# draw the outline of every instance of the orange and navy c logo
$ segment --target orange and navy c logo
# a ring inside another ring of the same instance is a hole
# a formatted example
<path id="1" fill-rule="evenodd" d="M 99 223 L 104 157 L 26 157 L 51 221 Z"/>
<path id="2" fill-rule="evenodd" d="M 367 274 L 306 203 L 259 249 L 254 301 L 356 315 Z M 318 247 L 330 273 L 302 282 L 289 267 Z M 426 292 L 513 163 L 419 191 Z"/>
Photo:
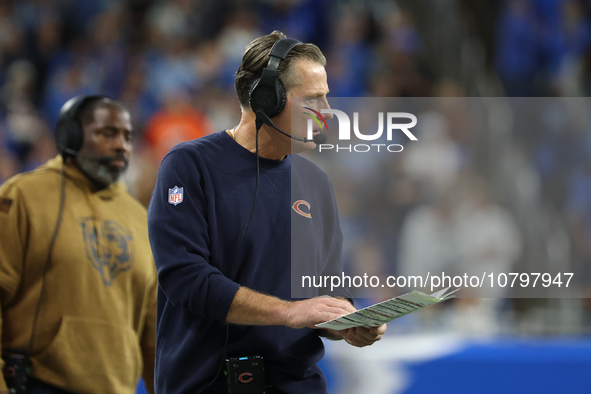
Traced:
<path id="1" fill-rule="evenodd" d="M 242 383 L 250 383 L 253 379 L 253 374 L 248 372 L 243 372 L 245 373 L 240 374 L 238 378 L 238 380 Z"/>
<path id="2" fill-rule="evenodd" d="M 311 218 L 312 217 L 310 211 L 310 205 L 307 201 L 303 200 L 297 200 L 292 206 L 295 212 L 307 218 Z M 303 211 L 300 207 L 301 205 L 305 205 L 307 208 L 307 212 Z"/>

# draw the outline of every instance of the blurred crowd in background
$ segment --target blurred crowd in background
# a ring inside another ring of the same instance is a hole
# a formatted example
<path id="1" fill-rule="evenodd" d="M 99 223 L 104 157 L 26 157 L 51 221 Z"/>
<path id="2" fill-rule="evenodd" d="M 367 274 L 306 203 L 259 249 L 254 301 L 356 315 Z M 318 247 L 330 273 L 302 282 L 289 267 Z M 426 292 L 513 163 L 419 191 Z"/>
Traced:
<path id="1" fill-rule="evenodd" d="M 56 155 L 52 134 L 61 106 L 74 95 L 101 93 L 120 100 L 130 109 L 134 128 L 134 153 L 126 179 L 129 190 L 147 206 L 161 159 L 175 144 L 237 125 L 241 112 L 234 92 L 234 75 L 246 46 L 252 39 L 277 29 L 292 37 L 317 44 L 327 57 L 328 81 L 332 97 L 476 97 L 589 96 L 591 92 L 591 2 L 579 0 L 436 1 L 388 0 L 345 1 L 341 0 L 92 0 L 7 0 L 0 2 L 0 183 L 18 172 L 29 171 Z M 503 105 L 495 104 L 497 124 L 476 133 L 451 108 L 448 114 L 427 114 L 421 119 L 421 140 L 393 159 L 374 164 L 372 177 L 350 171 L 333 176 L 345 234 L 364 233 L 359 242 L 345 246 L 347 260 L 358 272 L 369 272 L 385 256 L 396 256 L 387 274 L 403 272 L 402 260 L 416 265 L 434 258 L 496 264 L 504 270 L 535 272 L 536 265 L 568 267 L 589 280 L 591 261 L 591 121 L 571 128 L 567 111 L 558 109 L 530 114 L 541 126 L 522 128 Z M 494 306 L 494 314 L 503 309 L 521 313 L 524 330 L 542 332 L 577 332 L 589 328 L 589 304 L 582 300 L 519 300 Z M 388 199 L 388 211 L 371 211 L 371 198 Z M 557 322 L 547 323 L 547 316 L 558 312 L 569 315 Z"/>

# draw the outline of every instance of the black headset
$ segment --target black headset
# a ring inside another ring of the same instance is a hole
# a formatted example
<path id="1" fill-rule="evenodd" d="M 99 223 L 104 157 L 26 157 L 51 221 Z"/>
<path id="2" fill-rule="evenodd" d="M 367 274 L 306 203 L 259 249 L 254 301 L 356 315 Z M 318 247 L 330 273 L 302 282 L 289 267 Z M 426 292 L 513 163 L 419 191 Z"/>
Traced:
<path id="1" fill-rule="evenodd" d="M 80 95 L 69 100 L 62 106 L 56 126 L 55 131 L 55 140 L 58 152 L 65 158 L 69 156 L 77 156 L 83 144 L 84 134 L 82 125 L 77 117 L 80 107 L 84 104 L 91 100 L 98 100 L 108 97 L 101 95 Z"/>
<path id="2" fill-rule="evenodd" d="M 263 70 L 261 77 L 254 82 L 249 93 L 249 100 L 251 108 L 255 114 L 258 110 L 262 110 L 270 119 L 281 113 L 285 106 L 287 98 L 286 90 L 279 76 L 278 68 L 280 63 L 296 45 L 301 44 L 301 41 L 291 38 L 282 38 L 274 43 L 269 54 L 270 57 L 267 66 Z"/>

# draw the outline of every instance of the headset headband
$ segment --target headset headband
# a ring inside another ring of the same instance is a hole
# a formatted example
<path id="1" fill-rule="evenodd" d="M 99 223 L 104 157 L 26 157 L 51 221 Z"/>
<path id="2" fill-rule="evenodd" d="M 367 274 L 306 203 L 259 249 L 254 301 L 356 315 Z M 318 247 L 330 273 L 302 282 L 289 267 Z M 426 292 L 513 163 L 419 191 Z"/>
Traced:
<path id="1" fill-rule="evenodd" d="M 287 98 L 285 87 L 279 77 L 278 69 L 281 62 L 295 46 L 301 44 L 299 40 L 288 38 L 282 38 L 274 43 L 270 51 L 268 64 L 263 70 L 260 78 L 255 81 L 252 86 L 249 95 L 249 102 L 254 113 L 261 110 L 270 118 L 276 116 L 281 113 L 285 106 Z"/>
<path id="2" fill-rule="evenodd" d="M 275 71 L 278 69 L 281 60 L 285 59 L 290 51 L 296 46 L 301 43 L 299 40 L 291 38 L 284 38 L 275 42 L 271 49 L 270 54 L 270 58 L 268 64 L 266 68 Z"/>

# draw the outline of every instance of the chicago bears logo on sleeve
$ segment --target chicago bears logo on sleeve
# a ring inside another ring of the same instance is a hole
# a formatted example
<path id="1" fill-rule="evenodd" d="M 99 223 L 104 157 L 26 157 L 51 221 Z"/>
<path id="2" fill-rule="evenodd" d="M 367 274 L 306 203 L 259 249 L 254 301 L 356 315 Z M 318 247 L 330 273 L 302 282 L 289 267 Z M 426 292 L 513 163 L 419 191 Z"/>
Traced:
<path id="1" fill-rule="evenodd" d="M 304 200 L 297 200 L 292 206 L 295 212 L 307 218 L 312 218 L 310 209 L 311 208 L 310 203 Z"/>
<path id="2" fill-rule="evenodd" d="M 169 188 L 168 191 L 168 200 L 169 204 L 175 205 L 175 206 L 183 202 L 183 187 L 177 187 L 176 184 L 174 188 Z"/>

